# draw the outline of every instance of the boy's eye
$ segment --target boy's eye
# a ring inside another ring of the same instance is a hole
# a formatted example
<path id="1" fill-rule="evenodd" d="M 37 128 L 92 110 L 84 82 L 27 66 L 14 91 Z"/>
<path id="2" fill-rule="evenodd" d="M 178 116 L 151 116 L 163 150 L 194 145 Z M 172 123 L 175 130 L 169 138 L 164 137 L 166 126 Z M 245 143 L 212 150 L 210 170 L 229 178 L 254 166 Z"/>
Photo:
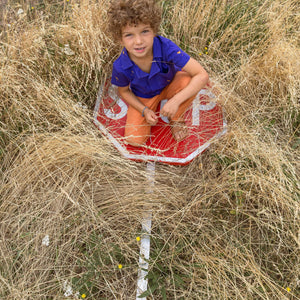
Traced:
<path id="1" fill-rule="evenodd" d="M 145 30 L 141 33 L 148 33 L 149 31 L 150 30 Z"/>
<path id="2" fill-rule="evenodd" d="M 129 37 L 133 35 L 131 34 L 125 34 L 125 37 Z"/>

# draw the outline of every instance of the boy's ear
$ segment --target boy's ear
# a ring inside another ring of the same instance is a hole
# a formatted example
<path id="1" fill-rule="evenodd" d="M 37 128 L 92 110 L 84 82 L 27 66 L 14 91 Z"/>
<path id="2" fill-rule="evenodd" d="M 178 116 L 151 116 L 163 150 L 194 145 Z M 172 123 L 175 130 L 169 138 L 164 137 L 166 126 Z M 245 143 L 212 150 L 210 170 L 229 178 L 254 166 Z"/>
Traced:
<path id="1" fill-rule="evenodd" d="M 118 43 L 122 46 L 124 46 L 124 44 L 122 39 L 122 35 L 123 34 L 119 35 L 118 39 Z"/>

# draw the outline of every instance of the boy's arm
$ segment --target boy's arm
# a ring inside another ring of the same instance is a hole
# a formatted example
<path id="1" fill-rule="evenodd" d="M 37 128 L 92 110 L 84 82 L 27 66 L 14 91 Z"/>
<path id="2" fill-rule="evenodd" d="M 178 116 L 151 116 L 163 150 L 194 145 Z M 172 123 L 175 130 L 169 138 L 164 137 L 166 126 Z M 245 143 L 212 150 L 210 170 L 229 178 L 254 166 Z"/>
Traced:
<path id="1" fill-rule="evenodd" d="M 124 100 L 131 106 L 141 113 L 141 116 L 143 113 L 145 117 L 147 122 L 151 125 L 155 125 L 157 123 L 158 117 L 152 110 L 144 105 L 133 93 L 129 88 L 129 86 L 124 86 L 126 87 L 118 87 L 118 91 L 120 96 Z"/>
<path id="2" fill-rule="evenodd" d="M 166 117 L 171 118 L 175 115 L 180 105 L 181 104 L 191 97 L 197 94 L 201 89 L 205 87 L 208 82 L 209 77 L 208 74 L 202 66 L 194 59 L 190 58 L 186 65 L 182 68 L 192 77 L 191 80 L 187 86 L 175 95 L 166 103 L 162 109 L 161 114 Z"/>

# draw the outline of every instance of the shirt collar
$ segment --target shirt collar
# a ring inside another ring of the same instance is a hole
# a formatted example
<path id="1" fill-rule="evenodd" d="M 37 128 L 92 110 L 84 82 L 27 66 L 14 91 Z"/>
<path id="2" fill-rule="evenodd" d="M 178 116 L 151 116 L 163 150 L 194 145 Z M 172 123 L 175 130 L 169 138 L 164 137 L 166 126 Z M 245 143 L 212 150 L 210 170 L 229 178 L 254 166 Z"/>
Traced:
<path id="1" fill-rule="evenodd" d="M 131 60 L 125 47 L 124 47 L 121 54 L 121 60 L 122 68 L 126 70 L 127 69 L 128 69 L 133 66 L 134 66 L 134 64 Z"/>
<path id="2" fill-rule="evenodd" d="M 138 78 L 143 78 L 148 76 L 149 74 L 146 73 L 141 70 L 130 58 L 126 49 L 125 47 L 122 51 L 121 56 L 121 63 L 124 70 L 126 70 L 130 71 L 130 68 L 132 73 L 133 71 Z"/>
<path id="3" fill-rule="evenodd" d="M 161 62 L 162 58 L 162 46 L 160 40 L 158 36 L 155 36 L 153 44 L 153 61 L 150 73 L 149 78 L 153 77 L 155 75 L 160 72 L 160 68 L 158 64 Z"/>
<path id="4" fill-rule="evenodd" d="M 156 36 L 154 37 L 153 48 L 153 58 L 162 58 L 162 46 L 160 40 L 158 36 Z"/>

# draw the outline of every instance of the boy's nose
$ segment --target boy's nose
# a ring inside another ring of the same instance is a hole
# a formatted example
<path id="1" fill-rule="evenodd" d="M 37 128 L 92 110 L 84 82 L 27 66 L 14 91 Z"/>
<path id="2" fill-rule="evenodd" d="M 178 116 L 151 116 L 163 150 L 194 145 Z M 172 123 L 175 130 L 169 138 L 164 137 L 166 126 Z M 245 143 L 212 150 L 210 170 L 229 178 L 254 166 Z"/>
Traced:
<path id="1" fill-rule="evenodd" d="M 137 35 L 135 40 L 136 44 L 138 44 L 142 43 L 142 40 L 140 36 L 138 35 Z"/>

